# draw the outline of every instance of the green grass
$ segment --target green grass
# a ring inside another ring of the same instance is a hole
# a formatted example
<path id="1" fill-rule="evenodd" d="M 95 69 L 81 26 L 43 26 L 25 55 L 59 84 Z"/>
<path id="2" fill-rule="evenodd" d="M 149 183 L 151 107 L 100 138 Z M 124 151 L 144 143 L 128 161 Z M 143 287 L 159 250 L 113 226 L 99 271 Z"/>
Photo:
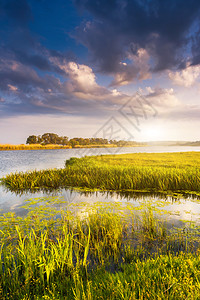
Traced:
<path id="1" fill-rule="evenodd" d="M 200 167 L 200 152 L 180 152 L 178 153 L 141 153 L 114 155 L 104 155 L 96 157 L 96 161 L 102 164 L 111 165 L 131 166 L 150 167 L 162 167 L 175 168 L 196 167 Z"/>
<path id="2" fill-rule="evenodd" d="M 111 299 L 139 300 L 150 299 L 199 299 L 200 291 L 200 269 L 199 226 L 191 222 L 184 224 L 183 228 L 169 227 L 163 218 L 159 218 L 156 214 L 158 209 L 144 203 L 138 204 L 135 208 L 129 204 L 96 204 L 91 207 L 84 204 L 80 205 L 70 205 L 67 210 L 63 208 L 63 201 L 54 197 L 50 199 L 37 199 L 28 201 L 25 207 L 30 212 L 24 217 L 18 217 L 11 213 L 0 216 L 0 299 L 22 299 L 26 300 L 53 299 L 79 300 Z M 73 158 L 66 161 L 66 168 L 58 169 L 11 174 L 6 176 L 2 181 L 10 190 L 18 191 L 26 189 L 55 188 L 69 186 L 87 189 L 93 189 L 117 191 L 143 190 L 166 191 L 170 190 L 176 192 L 200 191 L 200 153 L 196 152 L 189 153 L 135 154 L 89 157 L 79 159 Z"/>
<path id="3" fill-rule="evenodd" d="M 62 169 L 57 169 L 11 174 L 2 179 L 3 184 L 12 191 L 28 189 L 49 188 L 56 188 L 69 186 L 88 189 L 111 190 L 118 191 L 129 190 L 169 191 L 192 192 L 200 192 L 200 152 L 186 152 L 184 153 L 174 153 L 142 154 L 108 155 L 92 157 L 76 158 L 72 158 L 66 161 L 66 167 Z"/>
<path id="4" fill-rule="evenodd" d="M 200 287 L 200 265 L 198 228 L 187 227 L 178 230 L 174 228 L 172 232 L 157 217 L 150 206 L 140 206 L 140 215 L 137 209 L 130 206 L 108 205 L 103 208 L 101 203 L 91 207 L 78 207 L 72 206 L 67 210 L 58 208 L 59 201 L 41 199 L 41 203 L 37 201 L 31 201 L 25 207 L 30 209 L 28 215 L 22 218 L 10 213 L 0 217 L 0 251 L 1 255 L 0 268 L 0 299 L 102 299 L 199 299 Z M 86 211 L 88 217 L 78 216 L 77 209 Z M 196 241 L 196 249 L 191 246 L 187 240 Z"/>

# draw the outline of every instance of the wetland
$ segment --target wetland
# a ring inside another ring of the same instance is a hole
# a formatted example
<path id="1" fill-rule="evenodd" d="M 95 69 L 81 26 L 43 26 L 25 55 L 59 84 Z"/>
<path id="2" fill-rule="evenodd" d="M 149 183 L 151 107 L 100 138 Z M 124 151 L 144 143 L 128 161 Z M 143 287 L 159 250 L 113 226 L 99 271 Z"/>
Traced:
<path id="1" fill-rule="evenodd" d="M 47 150 L 43 154 L 38 152 L 34 160 L 32 151 L 25 151 L 30 159 L 15 151 L 12 158 L 12 151 L 2 154 L 1 165 L 2 184 L 1 189 L 1 206 L 2 212 L 0 218 L 1 253 L 0 274 L 0 298 L 5 299 L 187 299 L 198 299 L 200 292 L 199 282 L 200 278 L 199 239 L 200 221 L 200 152 L 189 149 L 185 153 L 180 149 L 156 149 L 151 147 L 152 153 L 143 153 L 144 149 L 123 149 L 115 156 L 112 149 L 98 149 L 97 153 L 90 152 L 91 157 L 80 157 L 79 149 Z M 141 151 L 141 153 L 131 153 L 131 151 Z"/>

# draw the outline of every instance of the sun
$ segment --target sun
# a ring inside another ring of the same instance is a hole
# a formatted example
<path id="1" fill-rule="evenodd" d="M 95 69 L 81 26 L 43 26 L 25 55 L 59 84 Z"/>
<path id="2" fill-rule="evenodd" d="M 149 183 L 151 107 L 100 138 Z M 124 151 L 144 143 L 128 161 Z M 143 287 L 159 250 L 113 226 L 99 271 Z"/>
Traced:
<path id="1" fill-rule="evenodd" d="M 152 141 L 164 140 L 164 134 L 165 136 L 163 128 L 159 126 L 148 126 L 148 127 L 144 129 L 143 134 L 145 140 Z"/>

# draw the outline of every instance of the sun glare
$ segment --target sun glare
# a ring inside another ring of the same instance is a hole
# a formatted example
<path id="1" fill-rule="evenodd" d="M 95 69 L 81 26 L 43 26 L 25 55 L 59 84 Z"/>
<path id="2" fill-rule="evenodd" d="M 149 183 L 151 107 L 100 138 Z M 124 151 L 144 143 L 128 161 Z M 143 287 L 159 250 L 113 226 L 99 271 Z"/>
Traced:
<path id="1" fill-rule="evenodd" d="M 163 128 L 162 128 L 158 126 L 150 126 L 145 129 L 144 128 L 143 135 L 145 140 L 152 141 L 156 141 L 160 140 L 160 141 L 165 139 L 165 136 Z"/>

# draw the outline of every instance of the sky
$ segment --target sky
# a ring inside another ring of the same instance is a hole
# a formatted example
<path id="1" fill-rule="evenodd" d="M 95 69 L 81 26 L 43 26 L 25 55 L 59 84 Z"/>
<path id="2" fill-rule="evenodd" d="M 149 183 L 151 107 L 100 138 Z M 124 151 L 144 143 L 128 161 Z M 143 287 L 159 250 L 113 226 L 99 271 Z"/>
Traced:
<path id="1" fill-rule="evenodd" d="M 187 1 L 181 0 L 59 0 L 0 0 L 0 143 L 23 144 L 29 135 L 41 135 L 47 132 L 52 132 L 62 136 L 75 137 L 101 137 L 111 139 L 118 139 L 142 141 L 169 140 L 195 141 L 200 139 L 199 129 L 200 123 L 200 0 Z"/>

